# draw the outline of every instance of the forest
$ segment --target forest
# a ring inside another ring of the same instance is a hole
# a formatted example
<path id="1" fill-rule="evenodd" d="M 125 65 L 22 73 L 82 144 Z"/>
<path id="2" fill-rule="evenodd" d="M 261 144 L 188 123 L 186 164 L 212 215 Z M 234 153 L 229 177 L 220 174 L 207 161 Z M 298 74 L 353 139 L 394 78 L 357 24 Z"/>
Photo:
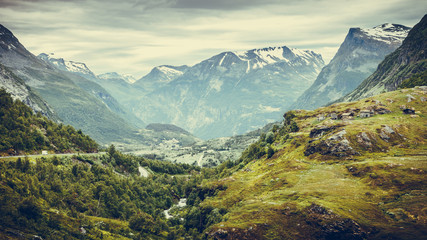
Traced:
<path id="1" fill-rule="evenodd" d="M 98 144 L 88 136 L 83 134 L 81 130 L 75 130 L 72 126 L 66 125 L 49 120 L 40 113 L 34 114 L 31 108 L 27 106 L 19 100 L 14 101 L 10 95 L 4 89 L 0 89 L 0 155 L 18 155 L 34 153 L 40 153 L 41 150 L 47 150 L 51 152 L 61 153 L 66 152 L 96 152 L 98 149 Z"/>

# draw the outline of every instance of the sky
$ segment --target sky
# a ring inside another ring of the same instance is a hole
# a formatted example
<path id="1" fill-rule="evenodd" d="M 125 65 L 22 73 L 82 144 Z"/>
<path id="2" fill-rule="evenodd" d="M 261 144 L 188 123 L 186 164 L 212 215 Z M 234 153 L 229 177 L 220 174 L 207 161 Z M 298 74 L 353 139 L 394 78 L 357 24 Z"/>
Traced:
<path id="1" fill-rule="evenodd" d="M 43 53 L 54 53 L 56 57 L 85 63 L 96 74 L 111 72 L 134 75 L 138 79 L 149 72 L 153 67 L 161 65 L 192 65 L 225 51 L 238 51 L 277 46 L 312 50 L 322 55 L 326 63 L 333 57 L 351 27 L 369 28 L 385 23 L 397 23 L 412 27 L 427 13 L 427 1 L 423 0 L 0 0 L 0 23 L 9 29 L 29 51 L 36 55 Z"/>

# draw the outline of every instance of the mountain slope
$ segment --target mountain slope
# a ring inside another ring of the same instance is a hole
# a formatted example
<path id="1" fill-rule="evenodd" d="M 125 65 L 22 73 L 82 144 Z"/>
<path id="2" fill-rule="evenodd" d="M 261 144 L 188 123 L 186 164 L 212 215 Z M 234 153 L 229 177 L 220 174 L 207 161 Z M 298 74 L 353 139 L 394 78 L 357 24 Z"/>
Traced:
<path id="1" fill-rule="evenodd" d="M 365 79 L 375 71 L 379 63 L 390 53 L 400 46 L 410 29 L 404 26 L 395 24 L 382 24 L 371 29 L 351 28 L 344 41 L 341 45 L 336 54 L 329 64 L 323 68 L 316 80 L 311 87 L 304 92 L 292 106 L 293 109 L 315 109 L 339 98 L 347 94 L 353 90 Z"/>
<path id="2" fill-rule="evenodd" d="M 48 64 L 62 71 L 62 74 L 71 80 L 78 86 L 89 94 L 95 97 L 100 101 L 104 103 L 111 111 L 119 116 L 123 119 L 128 123 L 133 125 L 136 128 L 143 128 L 146 124 L 141 120 L 128 111 L 106 90 L 97 82 L 101 82 L 87 66 L 83 63 L 65 60 L 62 58 L 53 58 L 46 54 L 42 53 L 38 57 Z"/>
<path id="3" fill-rule="evenodd" d="M 257 49 L 244 52 L 225 52 L 203 61 L 186 70 L 183 74 L 145 96 L 140 101 L 135 107 L 134 113 L 147 122 L 172 123 L 188 130 L 198 137 L 206 139 L 244 133 L 276 120 L 280 118 L 280 112 L 285 109 L 312 83 L 324 64 L 320 55 L 310 51 L 306 51 L 284 47 Z"/>
<path id="4" fill-rule="evenodd" d="M 175 79 L 183 75 L 189 68 L 187 65 L 179 66 L 163 65 L 153 68 L 147 75 L 136 81 L 133 85 L 138 88 L 145 92 L 150 92 L 156 89 L 156 88 L 160 88 L 164 86 Z"/>
<path id="5" fill-rule="evenodd" d="M 11 72 L 8 68 L 1 64 L 0 65 L 0 87 L 6 90 L 10 94 L 14 100 L 19 100 L 23 102 L 28 106 L 36 113 L 40 113 L 50 119 L 55 121 L 59 121 L 59 118 L 53 110 L 48 104 L 26 85 L 24 81 Z"/>
<path id="6" fill-rule="evenodd" d="M 240 161 L 222 168 L 222 178 L 205 183 L 191 193 L 186 203 L 200 210 L 213 209 L 227 214 L 217 216 L 217 223 L 203 231 L 211 239 L 423 239 L 427 235 L 426 228 L 427 215 L 425 211 L 427 186 L 426 181 L 427 131 L 425 127 L 426 117 L 426 106 L 422 99 L 427 97 L 426 87 L 390 92 L 357 102 L 337 104 L 312 111 L 295 111 L 285 114 L 285 126 L 272 133 L 273 139 L 265 138 L 250 146 L 242 155 Z M 401 104 L 422 113 L 411 116 L 400 109 Z M 209 226 L 212 216 L 202 215 L 199 227 Z M 342 120 L 333 120 L 329 118 L 319 121 L 317 116 L 322 115 L 326 116 L 334 113 Z M 373 116 L 368 118 L 358 117 L 362 110 L 370 110 Z M 354 113 L 354 120 L 345 120 L 346 113 Z M 408 94 L 416 97 L 412 102 L 407 102 Z"/>
<path id="7" fill-rule="evenodd" d="M 397 89 L 399 85 L 402 81 L 411 77 L 412 75 L 423 72 L 427 70 L 427 15 L 425 15 L 418 24 L 415 25 L 399 48 L 384 59 L 373 74 L 366 79 L 353 91 L 338 101 L 351 101 L 374 95 L 384 91 L 391 91 Z"/>
<path id="8" fill-rule="evenodd" d="M 82 130 L 101 143 L 105 143 L 114 140 L 122 140 L 127 138 L 134 137 L 134 128 L 130 126 L 121 118 L 114 113 L 102 102 L 93 95 L 88 93 L 71 80 L 64 72 L 42 61 L 26 50 L 25 48 L 9 30 L 2 26 L 0 26 L 1 33 L 0 38 L 0 63 L 7 67 L 18 77 L 23 80 L 32 90 L 37 92 L 54 110 L 59 117 L 65 124 L 69 124 L 77 128 Z"/>
<path id="9" fill-rule="evenodd" d="M 73 151 L 93 152 L 98 150 L 98 146 L 96 142 L 91 139 L 80 131 L 76 131 L 73 127 L 55 123 L 40 115 L 33 114 L 31 109 L 18 100 L 13 100 L 10 94 L 0 88 L 0 132 L 1 136 L 0 149 L 0 155 L 18 155 L 34 153 L 40 154 L 42 150 L 48 150 L 52 152 L 75 152 Z"/>

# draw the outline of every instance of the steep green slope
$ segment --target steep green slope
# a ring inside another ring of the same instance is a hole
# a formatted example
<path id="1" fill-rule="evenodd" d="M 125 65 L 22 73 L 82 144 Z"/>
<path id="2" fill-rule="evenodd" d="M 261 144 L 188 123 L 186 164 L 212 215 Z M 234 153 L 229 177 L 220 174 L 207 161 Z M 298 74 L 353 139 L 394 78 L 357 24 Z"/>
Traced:
<path id="1" fill-rule="evenodd" d="M 359 85 L 355 90 L 337 101 L 352 101 L 371 96 L 386 91 L 392 91 L 397 89 L 401 82 L 415 74 L 423 72 L 427 70 L 427 15 L 425 15 L 418 24 L 413 27 L 408 34 L 407 38 L 403 42 L 401 46 L 395 51 L 386 57 L 379 65 L 376 71 Z"/>
<path id="2" fill-rule="evenodd" d="M 204 230 L 210 225 L 207 217 L 202 215 L 198 229 L 212 239 L 419 239 L 427 237 L 426 225 L 427 219 L 426 206 L 427 178 L 425 173 L 427 169 L 427 128 L 425 100 L 427 93 L 425 87 L 391 92 L 356 102 L 338 104 L 313 111 L 298 111 L 285 114 L 285 124 L 282 128 L 268 134 L 250 147 L 243 153 L 240 161 L 222 166 L 222 179 L 203 183 L 189 198 L 188 202 L 200 202 L 199 209 L 223 209 L 226 214 L 217 218 L 218 223 Z M 373 116 L 366 118 L 360 117 L 362 110 L 370 110 Z M 401 108 L 408 109 L 415 108 L 415 114 L 411 115 L 403 113 Z M 338 115 L 339 121 L 319 116 L 331 116 Z M 345 113 L 353 113 L 354 117 L 347 121 Z M 409 94 L 415 98 L 408 102 Z"/>
<path id="3" fill-rule="evenodd" d="M 55 123 L 40 114 L 34 115 L 30 108 L 18 100 L 13 101 L 10 95 L 4 89 L 0 89 L 0 155 L 9 155 L 38 152 L 40 155 L 40 150 L 48 150 L 52 152 L 90 152 L 97 151 L 98 147 L 97 143 L 81 132 L 80 130 L 76 131 L 73 127 Z"/>

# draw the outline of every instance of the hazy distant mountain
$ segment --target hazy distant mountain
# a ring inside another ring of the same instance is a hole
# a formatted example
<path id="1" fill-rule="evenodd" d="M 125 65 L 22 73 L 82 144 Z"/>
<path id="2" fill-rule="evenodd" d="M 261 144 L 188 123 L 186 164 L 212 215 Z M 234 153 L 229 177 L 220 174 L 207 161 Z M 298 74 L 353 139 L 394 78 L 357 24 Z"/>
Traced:
<path id="1" fill-rule="evenodd" d="M 344 41 L 336 54 L 329 64 L 325 66 L 311 87 L 304 92 L 292 106 L 293 109 L 313 109 L 322 106 L 343 96 L 355 89 L 360 83 L 376 70 L 379 63 L 390 53 L 400 46 L 411 28 L 396 24 L 383 24 L 370 29 L 351 28 Z"/>
<path id="2" fill-rule="evenodd" d="M 427 15 L 425 15 L 419 23 L 413 27 L 401 46 L 395 51 L 386 57 L 381 63 L 376 71 L 358 86 L 355 90 L 337 101 L 352 101 L 375 95 L 382 92 L 396 90 L 403 81 L 410 78 L 412 76 L 427 71 Z"/>
<path id="3" fill-rule="evenodd" d="M 110 73 L 106 73 L 98 75 L 97 76 L 98 78 L 102 80 L 114 79 L 122 81 L 124 81 L 127 83 L 132 84 L 136 81 L 135 77 L 129 74 L 120 74 L 116 72 L 108 72 Z"/>
<path id="4" fill-rule="evenodd" d="M 296 98 L 312 84 L 324 64 L 321 55 L 307 50 L 290 49 L 286 47 L 277 47 L 273 48 L 257 49 L 243 52 L 224 52 L 201 62 L 191 67 L 181 67 L 161 66 L 154 69 L 151 73 L 135 83 L 152 82 L 157 84 L 153 91 L 142 98 L 133 108 L 135 114 L 147 122 L 171 123 L 190 131 L 197 136 L 205 139 L 244 133 L 279 119 L 283 113 Z"/>
<path id="5" fill-rule="evenodd" d="M 82 76 L 87 77 L 95 77 L 95 74 L 87 67 L 85 63 L 78 62 L 72 61 L 67 61 L 62 58 L 54 58 L 54 54 L 52 53 L 50 54 L 42 53 L 38 55 L 38 58 L 42 59 L 43 61 L 48 62 L 52 64 L 59 69 L 65 71 L 76 73 Z"/>
<path id="6" fill-rule="evenodd" d="M 156 89 L 164 86 L 179 77 L 183 75 L 190 67 L 185 65 L 181 66 L 162 65 L 154 68 L 150 71 L 150 73 L 140 79 L 133 84 L 134 86 L 139 88 L 145 92 L 150 92 Z"/>
<path id="7" fill-rule="evenodd" d="M 139 88 L 134 86 L 135 78 L 129 75 L 124 75 L 113 72 L 112 73 L 108 73 L 97 75 L 97 78 L 93 80 L 95 81 L 109 92 L 127 111 L 132 112 L 135 104 L 141 97 L 147 93 Z"/>
<path id="8" fill-rule="evenodd" d="M 65 75 L 82 89 L 97 98 L 101 101 L 113 112 L 133 125 L 137 128 L 143 128 L 145 125 L 142 120 L 138 118 L 129 111 L 122 106 L 111 93 L 102 87 L 98 82 L 103 82 L 103 80 L 98 79 L 92 71 L 87 67 L 85 63 L 78 62 L 65 60 L 62 58 L 54 58 L 50 55 L 43 53 L 38 56 L 38 57 L 47 63 L 63 71 L 64 76 Z M 108 75 L 117 76 L 111 73 Z"/>
<path id="9" fill-rule="evenodd" d="M 111 110 L 107 104 L 99 99 L 101 96 L 94 96 L 98 93 L 88 93 L 83 85 L 93 86 L 81 77 L 74 75 L 70 75 L 54 66 L 43 61 L 29 52 L 8 29 L 0 25 L 0 63 L 7 67 L 11 72 L 24 81 L 28 86 L 48 103 L 63 122 L 82 130 L 101 143 L 105 143 L 114 140 L 124 140 L 134 136 L 135 128 L 131 127 L 126 121 Z"/>

